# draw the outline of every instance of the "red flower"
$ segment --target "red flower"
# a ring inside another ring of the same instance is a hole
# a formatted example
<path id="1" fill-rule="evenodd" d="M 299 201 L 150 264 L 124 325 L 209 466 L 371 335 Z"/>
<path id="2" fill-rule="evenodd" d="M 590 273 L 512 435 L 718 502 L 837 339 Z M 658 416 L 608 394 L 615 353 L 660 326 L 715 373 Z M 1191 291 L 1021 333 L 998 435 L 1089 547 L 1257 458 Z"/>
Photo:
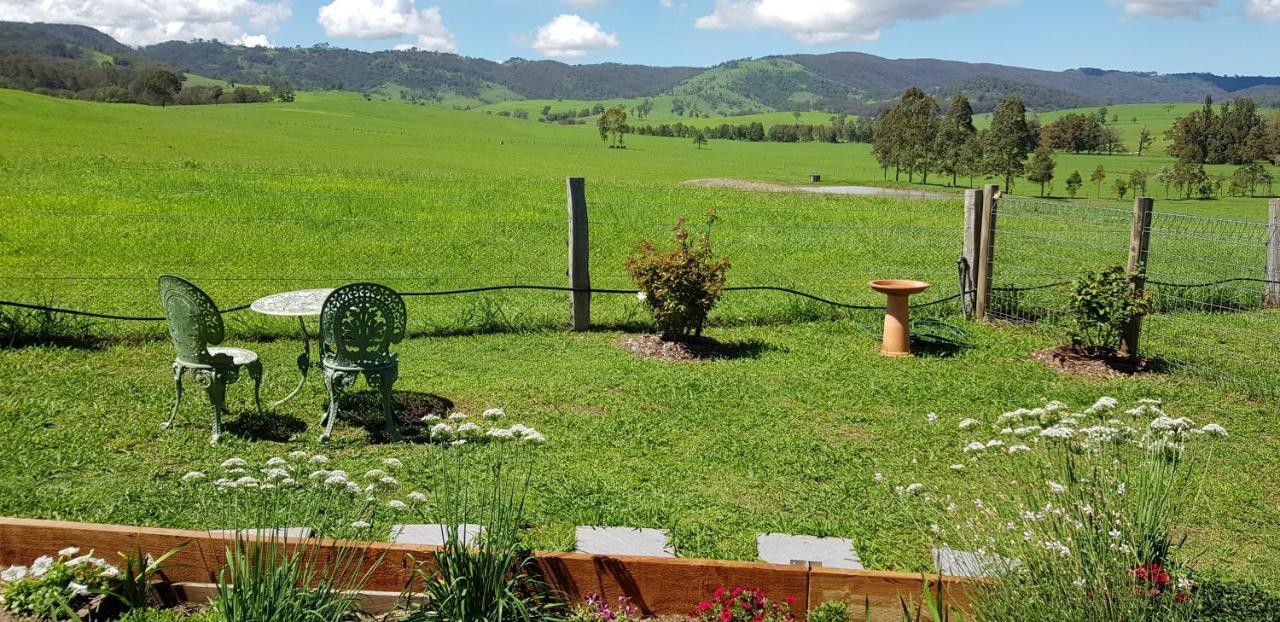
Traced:
<path id="1" fill-rule="evenodd" d="M 784 598 L 784 600 L 789 606 L 794 606 L 796 602 L 796 596 L 792 595 L 789 595 Z"/>
<path id="2" fill-rule="evenodd" d="M 720 617 L 721 622 L 730 622 L 732 618 L 732 614 L 729 608 L 725 607 L 721 612 Z"/>
<path id="3" fill-rule="evenodd" d="M 1188 601 L 1190 598 L 1190 594 L 1183 592 L 1178 592 L 1174 597 L 1174 601 L 1180 603 Z"/>

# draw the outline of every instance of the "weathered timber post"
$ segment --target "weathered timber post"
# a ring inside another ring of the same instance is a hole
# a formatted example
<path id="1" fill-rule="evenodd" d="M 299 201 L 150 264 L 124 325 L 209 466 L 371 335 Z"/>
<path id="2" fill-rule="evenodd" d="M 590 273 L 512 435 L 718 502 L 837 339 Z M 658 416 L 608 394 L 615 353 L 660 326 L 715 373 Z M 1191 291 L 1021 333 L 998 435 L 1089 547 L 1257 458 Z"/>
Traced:
<path id="1" fill-rule="evenodd" d="M 1268 224 L 1269 234 L 1267 243 L 1266 280 L 1268 281 L 1264 298 L 1264 305 L 1270 308 L 1280 307 L 1280 199 L 1272 199 L 1269 204 L 1269 215 Z"/>
<path id="2" fill-rule="evenodd" d="M 580 177 L 568 177 L 567 182 L 568 220 L 568 275 L 569 287 L 574 290 L 571 294 L 571 317 L 574 331 L 584 331 L 590 328 L 590 304 L 591 298 L 590 287 L 588 213 L 585 195 L 585 179 Z"/>
<path id="3" fill-rule="evenodd" d="M 965 267 L 965 278 L 961 285 L 963 290 L 962 301 L 966 315 L 973 316 L 976 298 L 976 289 L 981 231 L 983 203 L 983 190 L 970 189 L 965 191 L 964 208 L 964 222 L 962 246 L 962 257 Z"/>
<path id="4" fill-rule="evenodd" d="M 1142 297 L 1145 292 L 1146 273 L 1153 213 L 1154 199 L 1147 197 L 1140 197 L 1135 200 L 1127 269 L 1130 274 L 1134 274 L 1133 289 L 1133 297 Z M 1124 329 L 1121 342 L 1121 353 L 1131 356 L 1138 356 L 1142 321 L 1142 315 L 1131 319 Z"/>
<path id="5" fill-rule="evenodd" d="M 974 315 L 979 320 L 986 320 L 990 303 L 993 279 L 997 205 L 998 201 L 997 196 L 999 185 L 989 184 L 984 187 L 982 194 L 982 207 L 980 220 L 978 223 L 980 231 L 977 261 L 976 297 Z"/>

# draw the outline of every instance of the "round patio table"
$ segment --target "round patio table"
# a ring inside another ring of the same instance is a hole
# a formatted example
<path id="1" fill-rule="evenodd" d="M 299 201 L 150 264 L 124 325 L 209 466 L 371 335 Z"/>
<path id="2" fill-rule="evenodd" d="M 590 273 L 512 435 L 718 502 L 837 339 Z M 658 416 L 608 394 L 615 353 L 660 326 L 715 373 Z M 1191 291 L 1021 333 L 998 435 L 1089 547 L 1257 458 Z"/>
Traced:
<path id="1" fill-rule="evenodd" d="M 310 289 L 279 293 L 260 298 L 249 305 L 251 310 L 264 315 L 280 317 L 297 317 L 303 341 L 303 351 L 296 361 L 302 377 L 294 390 L 284 398 L 271 404 L 271 408 L 275 408 L 296 397 L 305 384 L 311 365 L 311 343 L 304 317 L 320 315 L 324 301 L 333 289 Z"/>

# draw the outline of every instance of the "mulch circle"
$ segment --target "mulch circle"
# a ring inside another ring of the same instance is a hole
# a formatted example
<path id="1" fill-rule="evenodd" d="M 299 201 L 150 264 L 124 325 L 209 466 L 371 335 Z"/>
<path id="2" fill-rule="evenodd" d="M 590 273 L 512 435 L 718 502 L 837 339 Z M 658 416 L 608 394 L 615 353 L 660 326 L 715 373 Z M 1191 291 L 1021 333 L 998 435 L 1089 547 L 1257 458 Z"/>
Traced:
<path id="1" fill-rule="evenodd" d="M 1097 352 L 1070 345 L 1065 345 L 1034 352 L 1030 355 L 1031 359 L 1039 362 L 1051 369 L 1060 373 L 1091 378 L 1109 378 L 1124 377 L 1161 372 L 1160 366 L 1145 358 L 1127 356 L 1112 352 Z"/>
<path id="2" fill-rule="evenodd" d="M 712 338 L 704 337 L 678 341 L 668 341 L 655 334 L 649 334 L 618 340 L 614 345 L 639 357 L 655 359 L 667 362 L 697 362 L 727 357 L 726 346 Z"/>

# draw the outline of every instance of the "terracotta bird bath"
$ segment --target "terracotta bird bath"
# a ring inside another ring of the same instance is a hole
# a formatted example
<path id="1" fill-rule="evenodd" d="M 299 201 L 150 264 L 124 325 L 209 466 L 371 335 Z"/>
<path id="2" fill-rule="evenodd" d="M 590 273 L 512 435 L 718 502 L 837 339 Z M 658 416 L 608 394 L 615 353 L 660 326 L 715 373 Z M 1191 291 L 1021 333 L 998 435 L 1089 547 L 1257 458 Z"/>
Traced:
<path id="1" fill-rule="evenodd" d="M 909 314 L 909 296 L 923 292 L 930 287 L 930 283 L 915 280 L 886 279 L 870 281 L 870 288 L 887 296 L 886 312 L 884 322 L 882 349 L 880 355 L 888 357 L 902 357 L 911 356 Z"/>

